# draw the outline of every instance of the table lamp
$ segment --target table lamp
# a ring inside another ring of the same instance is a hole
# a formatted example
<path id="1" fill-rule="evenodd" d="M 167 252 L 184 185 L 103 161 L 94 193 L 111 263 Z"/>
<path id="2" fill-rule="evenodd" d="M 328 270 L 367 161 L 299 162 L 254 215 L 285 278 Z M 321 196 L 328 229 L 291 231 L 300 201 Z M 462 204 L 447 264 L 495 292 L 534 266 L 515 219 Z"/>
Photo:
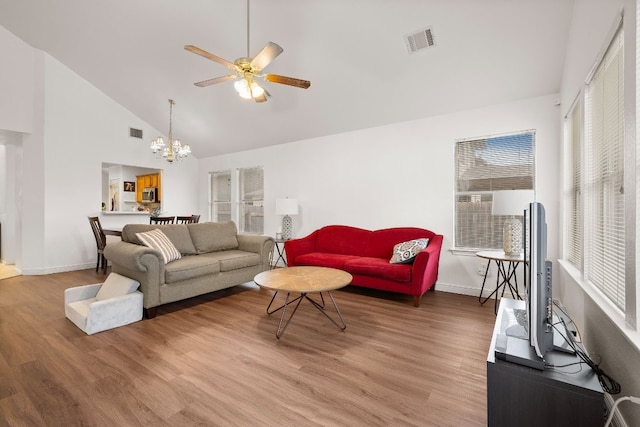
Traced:
<path id="1" fill-rule="evenodd" d="M 524 211 L 528 206 L 530 202 L 534 201 L 534 190 L 506 190 L 504 191 L 493 191 L 492 215 L 508 216 L 503 227 L 503 250 L 506 255 L 514 256 L 518 256 L 522 253 L 523 226 L 521 220 L 515 216 L 523 216 Z"/>
<path id="2" fill-rule="evenodd" d="M 288 240 L 292 238 L 292 220 L 290 215 L 298 215 L 298 204 L 297 199 L 292 199 L 287 198 L 283 199 L 276 199 L 276 215 L 284 215 L 282 221 L 282 240 Z"/>

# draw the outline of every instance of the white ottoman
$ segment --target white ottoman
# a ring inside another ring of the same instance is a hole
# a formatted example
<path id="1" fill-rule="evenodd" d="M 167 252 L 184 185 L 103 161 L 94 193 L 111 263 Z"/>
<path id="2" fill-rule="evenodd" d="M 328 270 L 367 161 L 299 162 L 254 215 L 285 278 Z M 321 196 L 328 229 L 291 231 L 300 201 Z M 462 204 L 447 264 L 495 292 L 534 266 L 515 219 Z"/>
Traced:
<path id="1" fill-rule="evenodd" d="M 110 273 L 104 283 L 94 284 L 65 289 L 65 316 L 88 335 L 125 325 L 141 320 L 143 315 L 143 294 L 137 290 L 139 282 L 115 273 Z"/>

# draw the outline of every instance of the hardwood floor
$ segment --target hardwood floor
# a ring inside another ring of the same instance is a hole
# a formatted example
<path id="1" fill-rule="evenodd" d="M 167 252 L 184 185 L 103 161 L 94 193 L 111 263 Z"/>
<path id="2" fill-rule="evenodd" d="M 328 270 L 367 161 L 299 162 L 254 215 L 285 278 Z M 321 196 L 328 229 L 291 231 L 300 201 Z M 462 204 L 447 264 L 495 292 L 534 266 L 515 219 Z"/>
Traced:
<path id="1" fill-rule="evenodd" d="M 273 293 L 251 284 L 160 307 L 156 318 L 88 336 L 64 317 L 63 292 L 64 288 L 103 281 L 105 276 L 90 270 L 40 276 L 22 276 L 0 280 L 0 426 L 275 426 L 486 426 L 486 358 L 495 317 L 492 304 L 480 306 L 476 298 L 435 291 L 423 296 L 421 308 L 412 307 L 411 297 L 350 288 L 333 292 L 348 327 L 342 333 L 305 300 L 280 341 L 274 337 L 280 315 L 267 316 L 265 310 Z"/>

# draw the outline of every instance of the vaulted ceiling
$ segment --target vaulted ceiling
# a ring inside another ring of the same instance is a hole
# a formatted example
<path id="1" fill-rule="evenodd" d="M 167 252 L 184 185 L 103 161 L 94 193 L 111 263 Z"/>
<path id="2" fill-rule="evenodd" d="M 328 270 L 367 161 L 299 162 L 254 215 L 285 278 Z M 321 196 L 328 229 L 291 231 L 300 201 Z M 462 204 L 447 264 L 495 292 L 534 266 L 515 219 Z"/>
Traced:
<path id="1" fill-rule="evenodd" d="M 228 74 L 226 67 L 184 50 L 184 45 L 192 44 L 231 61 L 247 55 L 247 4 L 245 0 L 0 0 L 0 24 L 32 46 L 48 53 L 143 120 L 166 133 L 168 129 L 168 98 L 176 100 L 173 116 L 174 136 L 191 145 L 194 155 L 200 158 L 382 125 L 558 92 L 574 0 L 251 0 L 249 10 L 250 56 L 254 55 L 270 40 L 285 48 L 265 71 L 312 81 L 308 90 L 264 82 L 272 97 L 262 104 L 240 98 L 230 82 L 203 88 L 195 87 L 194 82 Z M 431 26 L 435 46 L 410 54 L 405 43 L 405 36 Z M 157 135 L 144 135 L 149 141 Z"/>

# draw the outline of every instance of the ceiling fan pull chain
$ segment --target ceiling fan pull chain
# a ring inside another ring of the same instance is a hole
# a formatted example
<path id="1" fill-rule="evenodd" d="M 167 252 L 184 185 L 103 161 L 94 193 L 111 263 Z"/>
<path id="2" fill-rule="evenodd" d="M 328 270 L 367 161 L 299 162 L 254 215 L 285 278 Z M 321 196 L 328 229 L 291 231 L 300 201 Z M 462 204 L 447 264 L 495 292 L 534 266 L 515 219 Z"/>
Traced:
<path id="1" fill-rule="evenodd" d="M 247 52 L 246 56 L 249 57 L 250 55 L 250 41 L 249 43 L 250 37 L 250 0 L 247 0 L 247 8 L 246 6 L 247 12 L 247 26 L 246 24 L 247 30 Z"/>

